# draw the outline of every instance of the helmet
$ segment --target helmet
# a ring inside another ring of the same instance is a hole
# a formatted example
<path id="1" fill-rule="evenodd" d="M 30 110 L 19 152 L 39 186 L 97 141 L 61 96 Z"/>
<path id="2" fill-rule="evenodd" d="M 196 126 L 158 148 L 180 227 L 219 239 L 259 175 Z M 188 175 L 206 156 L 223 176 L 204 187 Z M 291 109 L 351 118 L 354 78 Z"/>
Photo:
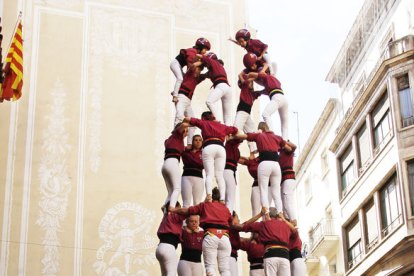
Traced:
<path id="1" fill-rule="evenodd" d="M 207 57 L 211 59 L 217 60 L 218 59 L 216 55 L 217 54 L 212 53 L 214 52 L 210 52 L 206 54 Z"/>
<path id="2" fill-rule="evenodd" d="M 207 39 L 203 38 L 198 38 L 196 41 L 195 46 L 198 48 L 205 48 L 209 51 L 211 47 L 211 45 L 209 41 Z"/>
<path id="3" fill-rule="evenodd" d="M 238 40 L 240 38 L 244 38 L 245 40 L 249 40 L 251 36 L 250 32 L 246 29 L 241 29 L 238 31 L 237 32 L 235 36 L 236 40 Z"/>
<path id="4" fill-rule="evenodd" d="M 250 69 L 255 64 L 257 60 L 257 56 L 255 54 L 251 53 L 246 53 L 243 58 L 243 63 L 246 68 Z"/>
<path id="5" fill-rule="evenodd" d="M 206 111 L 202 113 L 201 118 L 203 120 L 212 121 L 216 120 L 216 119 L 212 112 L 210 111 Z"/>

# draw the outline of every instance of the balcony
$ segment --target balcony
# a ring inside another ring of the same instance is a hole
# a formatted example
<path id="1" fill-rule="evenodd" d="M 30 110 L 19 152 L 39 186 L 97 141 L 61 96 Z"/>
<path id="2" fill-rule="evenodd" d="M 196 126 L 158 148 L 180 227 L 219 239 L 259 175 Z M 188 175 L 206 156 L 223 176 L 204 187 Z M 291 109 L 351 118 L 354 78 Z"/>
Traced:
<path id="1" fill-rule="evenodd" d="M 308 254 L 305 258 L 305 262 L 308 274 L 309 275 L 317 275 L 319 270 L 320 262 L 319 258 Z"/>
<path id="2" fill-rule="evenodd" d="M 316 256 L 327 256 L 331 255 L 331 253 L 336 251 L 337 247 L 339 244 L 339 235 L 335 229 L 335 219 L 324 219 L 319 222 L 316 226 L 310 233 L 310 249 L 311 255 Z"/>

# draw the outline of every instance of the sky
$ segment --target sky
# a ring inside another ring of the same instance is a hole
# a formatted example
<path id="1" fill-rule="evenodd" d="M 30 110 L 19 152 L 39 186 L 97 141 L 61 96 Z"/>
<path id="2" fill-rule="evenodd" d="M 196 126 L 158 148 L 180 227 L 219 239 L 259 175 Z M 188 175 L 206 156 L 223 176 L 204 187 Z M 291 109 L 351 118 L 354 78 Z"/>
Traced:
<path id="1" fill-rule="evenodd" d="M 315 0 L 311 1 L 303 0 L 247 0 L 249 28 L 257 31 L 256 38 L 267 44 L 269 53 L 278 66 L 276 76 L 281 83 L 289 102 L 289 139 L 303 149 L 307 139 L 311 133 L 329 98 L 339 96 L 339 86 L 325 81 L 326 77 L 336 58 L 365 0 Z M 277 115 L 273 117 L 274 121 L 280 120 Z"/>

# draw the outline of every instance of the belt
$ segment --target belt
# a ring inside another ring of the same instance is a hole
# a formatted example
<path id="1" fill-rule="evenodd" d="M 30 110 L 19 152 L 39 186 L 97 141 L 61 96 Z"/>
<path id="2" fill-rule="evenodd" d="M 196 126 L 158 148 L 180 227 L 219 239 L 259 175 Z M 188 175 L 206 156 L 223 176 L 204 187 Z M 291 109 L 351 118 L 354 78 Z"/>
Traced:
<path id="1" fill-rule="evenodd" d="M 223 141 L 221 139 L 217 138 L 208 138 L 203 141 L 203 148 L 204 148 L 209 145 L 214 144 L 220 145 L 224 147 Z"/>
<path id="2" fill-rule="evenodd" d="M 277 94 L 281 94 L 284 95 L 283 90 L 279 89 L 275 89 L 269 92 L 269 95 L 270 99 L 273 95 Z"/>
<path id="3" fill-rule="evenodd" d="M 209 235 L 214 235 L 221 239 L 223 237 L 221 236 L 225 236 L 229 237 L 229 231 L 226 229 L 220 229 L 212 228 L 208 228 L 204 236 Z"/>

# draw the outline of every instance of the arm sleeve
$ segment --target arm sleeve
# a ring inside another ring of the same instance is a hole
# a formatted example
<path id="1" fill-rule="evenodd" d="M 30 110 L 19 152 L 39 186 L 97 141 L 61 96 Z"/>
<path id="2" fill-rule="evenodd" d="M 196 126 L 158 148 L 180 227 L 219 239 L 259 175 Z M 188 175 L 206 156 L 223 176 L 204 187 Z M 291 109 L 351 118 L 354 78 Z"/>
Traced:
<path id="1" fill-rule="evenodd" d="M 227 136 L 229 134 L 235 134 L 239 131 L 238 130 L 236 127 L 232 126 L 227 126 L 226 128 L 226 132 Z"/>
<path id="2" fill-rule="evenodd" d="M 204 205 L 204 203 L 200 203 L 200 204 L 193 206 L 189 207 L 188 210 L 188 214 L 191 215 L 200 215 L 203 209 Z"/>
<path id="3" fill-rule="evenodd" d="M 258 135 L 258 133 L 247 133 L 247 141 L 256 141 L 256 139 Z"/>
<path id="4" fill-rule="evenodd" d="M 212 66 L 211 65 L 211 62 L 209 58 L 204 55 L 203 55 L 201 59 L 202 62 L 208 67 Z"/>
<path id="5" fill-rule="evenodd" d="M 243 225 L 242 230 L 240 231 L 247 232 L 259 232 L 259 231 L 261 228 L 261 223 L 259 222 L 253 222 L 255 223 L 251 223 Z"/>
<path id="6" fill-rule="evenodd" d="M 201 120 L 196 118 L 191 118 L 190 120 L 190 124 L 194 126 L 196 126 L 200 128 L 201 128 L 202 124 L 203 124 Z"/>

